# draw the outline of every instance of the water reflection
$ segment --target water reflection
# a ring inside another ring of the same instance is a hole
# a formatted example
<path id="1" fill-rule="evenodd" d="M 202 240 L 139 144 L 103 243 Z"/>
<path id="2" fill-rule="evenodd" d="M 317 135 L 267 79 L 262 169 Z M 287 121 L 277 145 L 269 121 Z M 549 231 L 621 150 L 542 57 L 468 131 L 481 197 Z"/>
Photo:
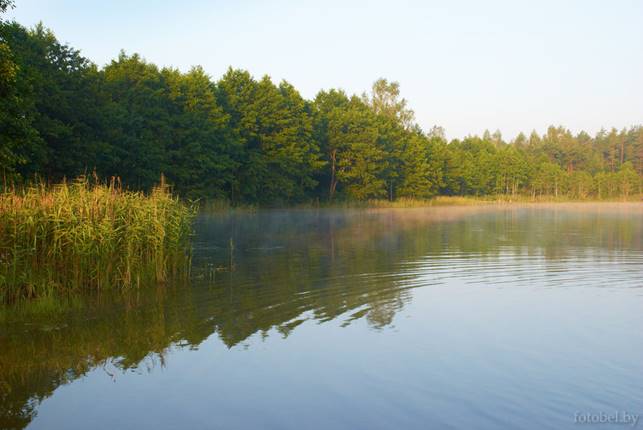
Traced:
<path id="1" fill-rule="evenodd" d="M 643 205 L 620 206 L 478 207 L 358 211 L 272 211 L 249 214 L 201 216 L 197 222 L 192 284 L 152 287 L 124 295 L 87 296 L 64 302 L 30 304 L 20 309 L 4 309 L 0 315 L 0 428 L 25 428 L 35 416 L 40 403 L 60 387 L 99 367 L 110 377 L 116 372 L 152 372 L 165 363 L 166 356 L 179 349 L 196 349 L 214 333 L 228 348 L 240 345 L 256 334 L 264 338 L 274 333 L 286 338 L 307 320 L 321 324 L 338 319 L 342 328 L 362 319 L 373 331 L 393 328 L 396 315 L 411 302 L 415 288 L 454 282 L 497 288 L 539 287 L 544 288 L 576 287 L 641 288 L 643 252 Z"/>

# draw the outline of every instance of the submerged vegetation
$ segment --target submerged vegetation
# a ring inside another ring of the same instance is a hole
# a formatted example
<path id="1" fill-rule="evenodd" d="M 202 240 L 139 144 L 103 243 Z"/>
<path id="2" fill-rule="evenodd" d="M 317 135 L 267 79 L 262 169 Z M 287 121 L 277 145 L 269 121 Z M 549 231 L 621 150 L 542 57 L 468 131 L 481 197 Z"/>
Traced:
<path id="1" fill-rule="evenodd" d="M 168 277 L 177 277 L 189 269 L 189 240 L 193 210 L 171 195 L 163 181 L 148 194 L 123 190 L 118 181 L 113 180 L 108 184 L 92 184 L 84 177 L 72 183 L 64 183 L 51 187 L 43 185 L 29 187 L 21 191 L 5 191 L 0 196 L 0 302 L 13 302 L 21 299 L 47 296 L 56 291 L 96 290 L 137 286 L 146 281 L 164 282 Z"/>

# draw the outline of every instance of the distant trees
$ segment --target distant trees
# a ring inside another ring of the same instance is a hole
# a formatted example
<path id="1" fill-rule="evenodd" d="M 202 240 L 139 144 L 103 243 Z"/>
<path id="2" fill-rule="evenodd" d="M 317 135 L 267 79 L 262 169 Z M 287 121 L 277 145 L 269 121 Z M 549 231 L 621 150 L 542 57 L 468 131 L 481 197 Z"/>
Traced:
<path id="1" fill-rule="evenodd" d="M 295 201 L 303 199 L 308 191 L 317 185 L 314 175 L 322 165 L 318 142 L 313 139 L 311 107 L 290 84 L 284 81 L 278 86 L 274 85 L 268 75 L 256 82 L 247 71 L 229 69 L 217 85 L 218 100 L 224 111 L 230 118 L 229 124 L 233 136 L 237 141 L 238 149 L 235 154 L 238 166 L 233 183 L 233 192 L 230 197 L 235 200 L 265 203 Z"/>
<path id="2" fill-rule="evenodd" d="M 400 186 L 396 193 L 398 197 L 420 198 L 419 199 L 432 197 L 439 193 L 440 189 L 444 187 L 446 143 L 439 137 L 427 137 L 418 129 L 407 138 L 406 143 L 401 151 L 402 169 L 402 178 Z"/>
<path id="3" fill-rule="evenodd" d="M 5 181 L 27 181 L 36 175 L 54 181 L 96 171 L 102 177 L 119 176 L 128 187 L 147 190 L 164 174 L 182 197 L 226 200 L 236 203 L 285 204 L 309 200 L 427 198 L 437 195 L 515 195 L 584 198 L 627 198 L 640 192 L 643 172 L 643 127 L 603 130 L 593 137 L 584 132 L 575 135 L 563 127 L 550 126 L 542 137 L 535 131 L 506 142 L 498 130 L 447 142 L 443 129 L 436 127 L 426 133 L 418 127 L 397 82 L 378 79 L 367 94 L 357 97 L 336 89 L 320 91 L 313 100 L 305 100 L 289 82 L 275 83 L 267 76 L 257 80 L 246 71 L 231 68 L 216 82 L 198 66 L 185 72 L 148 63 L 138 55 L 121 54 L 103 69 L 97 67 L 73 48 L 59 42 L 42 24 L 29 30 L 14 22 L 0 22 L 0 169 Z M 13 5 L 10 1 L 0 0 L 0 14 Z"/>
<path id="4" fill-rule="evenodd" d="M 361 100 L 354 96 L 349 99 L 342 91 L 332 90 L 328 92 L 321 91 L 314 100 L 315 124 L 315 136 L 319 141 L 329 172 L 321 177 L 327 180 L 328 198 L 332 200 L 338 191 L 354 199 L 362 199 L 384 197 L 386 193 L 385 180 L 382 173 L 386 168 L 386 155 L 380 138 L 376 114 Z"/>

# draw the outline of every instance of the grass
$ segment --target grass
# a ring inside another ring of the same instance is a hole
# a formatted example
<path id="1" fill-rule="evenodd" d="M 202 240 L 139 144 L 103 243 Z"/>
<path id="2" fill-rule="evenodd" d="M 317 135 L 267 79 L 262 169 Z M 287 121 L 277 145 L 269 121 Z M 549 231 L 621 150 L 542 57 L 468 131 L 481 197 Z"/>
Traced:
<path id="1" fill-rule="evenodd" d="M 419 208 L 439 206 L 468 206 L 498 204 L 526 203 L 555 203 L 578 202 L 635 202 L 642 201 L 643 195 L 632 195 L 627 198 L 598 199 L 594 198 L 578 199 L 560 195 L 559 197 L 542 195 L 534 197 L 525 195 L 500 195 L 470 196 L 436 196 L 429 199 L 401 198 L 391 201 L 384 199 L 373 199 L 360 201 L 350 200 L 339 200 L 332 202 L 314 202 L 295 205 L 294 208 L 307 209 L 319 208 L 346 209 L 411 208 Z"/>
<path id="2" fill-rule="evenodd" d="M 191 223 L 195 211 L 172 196 L 164 181 L 149 194 L 124 190 L 116 179 L 107 184 L 91 183 L 86 177 L 50 187 L 43 185 L 32 186 L 20 191 L 13 190 L 0 193 L 0 303 L 10 303 L 25 299 L 50 296 L 57 292 L 137 287 L 144 282 L 162 282 L 189 270 Z"/>
<path id="3" fill-rule="evenodd" d="M 558 196 L 548 195 L 539 195 L 535 196 L 520 194 L 511 195 L 505 194 L 496 194 L 498 195 L 435 196 L 431 198 L 423 199 L 402 197 L 392 201 L 385 199 L 372 199 L 364 200 L 338 199 L 332 201 L 314 200 L 290 204 L 281 205 L 261 206 L 257 204 L 232 204 L 226 199 L 205 200 L 197 202 L 199 211 L 206 213 L 245 212 L 255 212 L 261 209 L 373 209 L 396 208 L 421 208 L 437 206 L 471 206 L 497 204 L 518 204 L 541 203 L 602 202 L 636 202 L 643 201 L 643 194 L 634 194 L 627 197 L 615 197 L 604 199 L 599 199 L 595 197 L 577 198 L 562 194 Z"/>
<path id="4" fill-rule="evenodd" d="M 252 204 L 240 203 L 232 204 L 229 200 L 225 199 L 209 199 L 205 200 L 201 200 L 197 202 L 199 211 L 206 213 L 215 212 L 253 212 L 258 209 L 258 205 Z"/>
<path id="5" fill-rule="evenodd" d="M 493 203 L 493 201 L 459 196 L 437 196 L 430 199 L 401 198 L 393 201 L 383 200 L 371 200 L 367 201 L 367 207 L 376 208 L 413 208 L 435 206 L 463 206 L 485 204 Z"/>

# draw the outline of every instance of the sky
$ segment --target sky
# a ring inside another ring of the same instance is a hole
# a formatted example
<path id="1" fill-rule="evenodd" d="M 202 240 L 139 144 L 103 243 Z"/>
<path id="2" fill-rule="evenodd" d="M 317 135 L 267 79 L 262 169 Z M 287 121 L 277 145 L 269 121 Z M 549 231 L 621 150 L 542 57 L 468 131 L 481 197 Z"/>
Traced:
<path id="1" fill-rule="evenodd" d="M 321 89 L 340 88 L 351 94 L 367 91 L 380 76 L 400 83 L 402 96 L 407 99 L 422 129 L 428 130 L 435 125 L 443 127 L 450 139 L 499 129 L 506 140 L 520 132 L 545 131 L 548 125 L 563 125 L 575 132 L 584 130 L 593 134 L 602 128 L 622 128 L 643 123 L 643 1 L 636 0 L 442 1 L 301 1 L 228 1 L 184 0 L 180 1 L 122 0 L 16 0 L 16 8 L 7 15 L 29 27 L 40 21 L 53 30 L 59 40 L 81 50 L 82 54 L 101 66 L 109 63 L 121 51 L 140 54 L 148 61 L 185 70 L 200 64 L 213 79 L 219 79 L 229 66 L 248 70 L 257 78 L 269 74 L 275 82 L 288 80 L 309 100 Z"/>

